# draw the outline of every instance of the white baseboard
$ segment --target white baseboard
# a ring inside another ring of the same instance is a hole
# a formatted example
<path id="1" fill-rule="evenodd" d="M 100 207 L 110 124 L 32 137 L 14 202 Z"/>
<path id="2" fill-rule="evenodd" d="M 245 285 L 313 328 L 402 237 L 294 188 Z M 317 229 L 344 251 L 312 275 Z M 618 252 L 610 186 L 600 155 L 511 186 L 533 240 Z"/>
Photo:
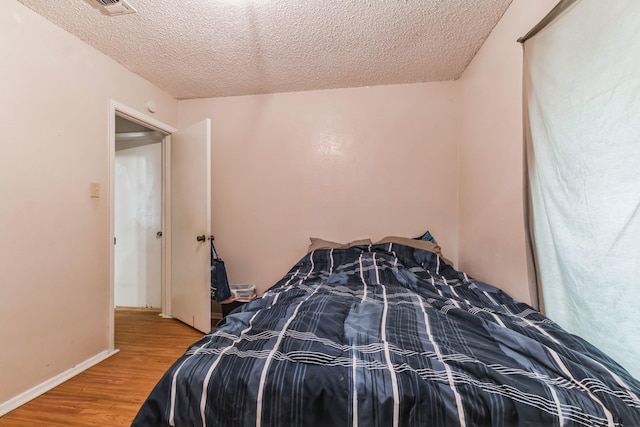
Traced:
<path id="1" fill-rule="evenodd" d="M 110 351 L 106 350 L 61 373 L 14 397 L 7 401 L 0 403 L 0 417 L 43 394 L 100 362 L 117 353 L 119 350 Z"/>

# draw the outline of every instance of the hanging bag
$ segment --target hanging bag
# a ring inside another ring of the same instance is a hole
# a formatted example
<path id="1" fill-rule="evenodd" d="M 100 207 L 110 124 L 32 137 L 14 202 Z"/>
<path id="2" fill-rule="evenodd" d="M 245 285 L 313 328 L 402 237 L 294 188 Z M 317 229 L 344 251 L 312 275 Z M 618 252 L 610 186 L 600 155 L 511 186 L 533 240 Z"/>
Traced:
<path id="1" fill-rule="evenodd" d="M 232 294 L 230 290 L 225 265 L 223 260 L 219 258 L 215 249 L 213 238 L 211 238 L 211 293 L 211 299 L 221 302 L 230 298 Z"/>

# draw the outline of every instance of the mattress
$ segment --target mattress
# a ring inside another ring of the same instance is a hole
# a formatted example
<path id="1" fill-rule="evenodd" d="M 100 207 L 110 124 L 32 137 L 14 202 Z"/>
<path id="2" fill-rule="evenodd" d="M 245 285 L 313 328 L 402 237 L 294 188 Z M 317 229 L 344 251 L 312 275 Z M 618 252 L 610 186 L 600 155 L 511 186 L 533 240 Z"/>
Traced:
<path id="1" fill-rule="evenodd" d="M 607 355 L 579 337 L 570 334 L 535 309 L 515 300 L 500 290 L 453 268 L 438 254 L 412 246 L 390 242 L 311 251 L 261 297 L 242 306 L 191 347 L 163 376 L 139 411 L 132 426 L 517 426 L 640 426 L 640 383 Z"/>

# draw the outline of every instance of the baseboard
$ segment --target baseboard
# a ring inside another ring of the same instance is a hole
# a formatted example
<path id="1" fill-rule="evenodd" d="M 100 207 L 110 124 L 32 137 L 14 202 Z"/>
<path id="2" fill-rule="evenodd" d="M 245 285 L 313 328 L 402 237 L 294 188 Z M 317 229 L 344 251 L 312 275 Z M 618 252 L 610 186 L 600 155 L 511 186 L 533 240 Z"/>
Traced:
<path id="1" fill-rule="evenodd" d="M 114 311 L 138 311 L 151 312 L 155 312 L 159 313 L 161 312 L 161 308 L 155 307 L 147 307 L 127 306 L 116 306 Z"/>
<path id="2" fill-rule="evenodd" d="M 110 351 L 106 350 L 82 362 L 74 367 L 63 372 L 49 379 L 3 403 L 0 403 L 0 417 L 30 401 L 61 384 L 91 367 L 99 363 L 118 352 L 119 350 Z"/>

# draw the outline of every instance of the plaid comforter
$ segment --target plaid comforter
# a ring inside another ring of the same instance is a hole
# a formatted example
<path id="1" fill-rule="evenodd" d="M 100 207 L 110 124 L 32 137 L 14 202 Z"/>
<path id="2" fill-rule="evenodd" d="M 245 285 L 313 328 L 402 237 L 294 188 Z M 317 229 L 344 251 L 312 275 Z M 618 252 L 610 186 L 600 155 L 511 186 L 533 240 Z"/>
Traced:
<path id="1" fill-rule="evenodd" d="M 133 426 L 464 426 L 640 426 L 640 383 L 598 349 L 567 332 L 528 305 L 517 302 L 499 290 L 455 270 L 434 253 L 391 243 L 339 249 L 321 249 L 304 256 L 278 283 L 258 299 L 243 306 L 193 346 L 166 372 L 138 413 Z"/>

